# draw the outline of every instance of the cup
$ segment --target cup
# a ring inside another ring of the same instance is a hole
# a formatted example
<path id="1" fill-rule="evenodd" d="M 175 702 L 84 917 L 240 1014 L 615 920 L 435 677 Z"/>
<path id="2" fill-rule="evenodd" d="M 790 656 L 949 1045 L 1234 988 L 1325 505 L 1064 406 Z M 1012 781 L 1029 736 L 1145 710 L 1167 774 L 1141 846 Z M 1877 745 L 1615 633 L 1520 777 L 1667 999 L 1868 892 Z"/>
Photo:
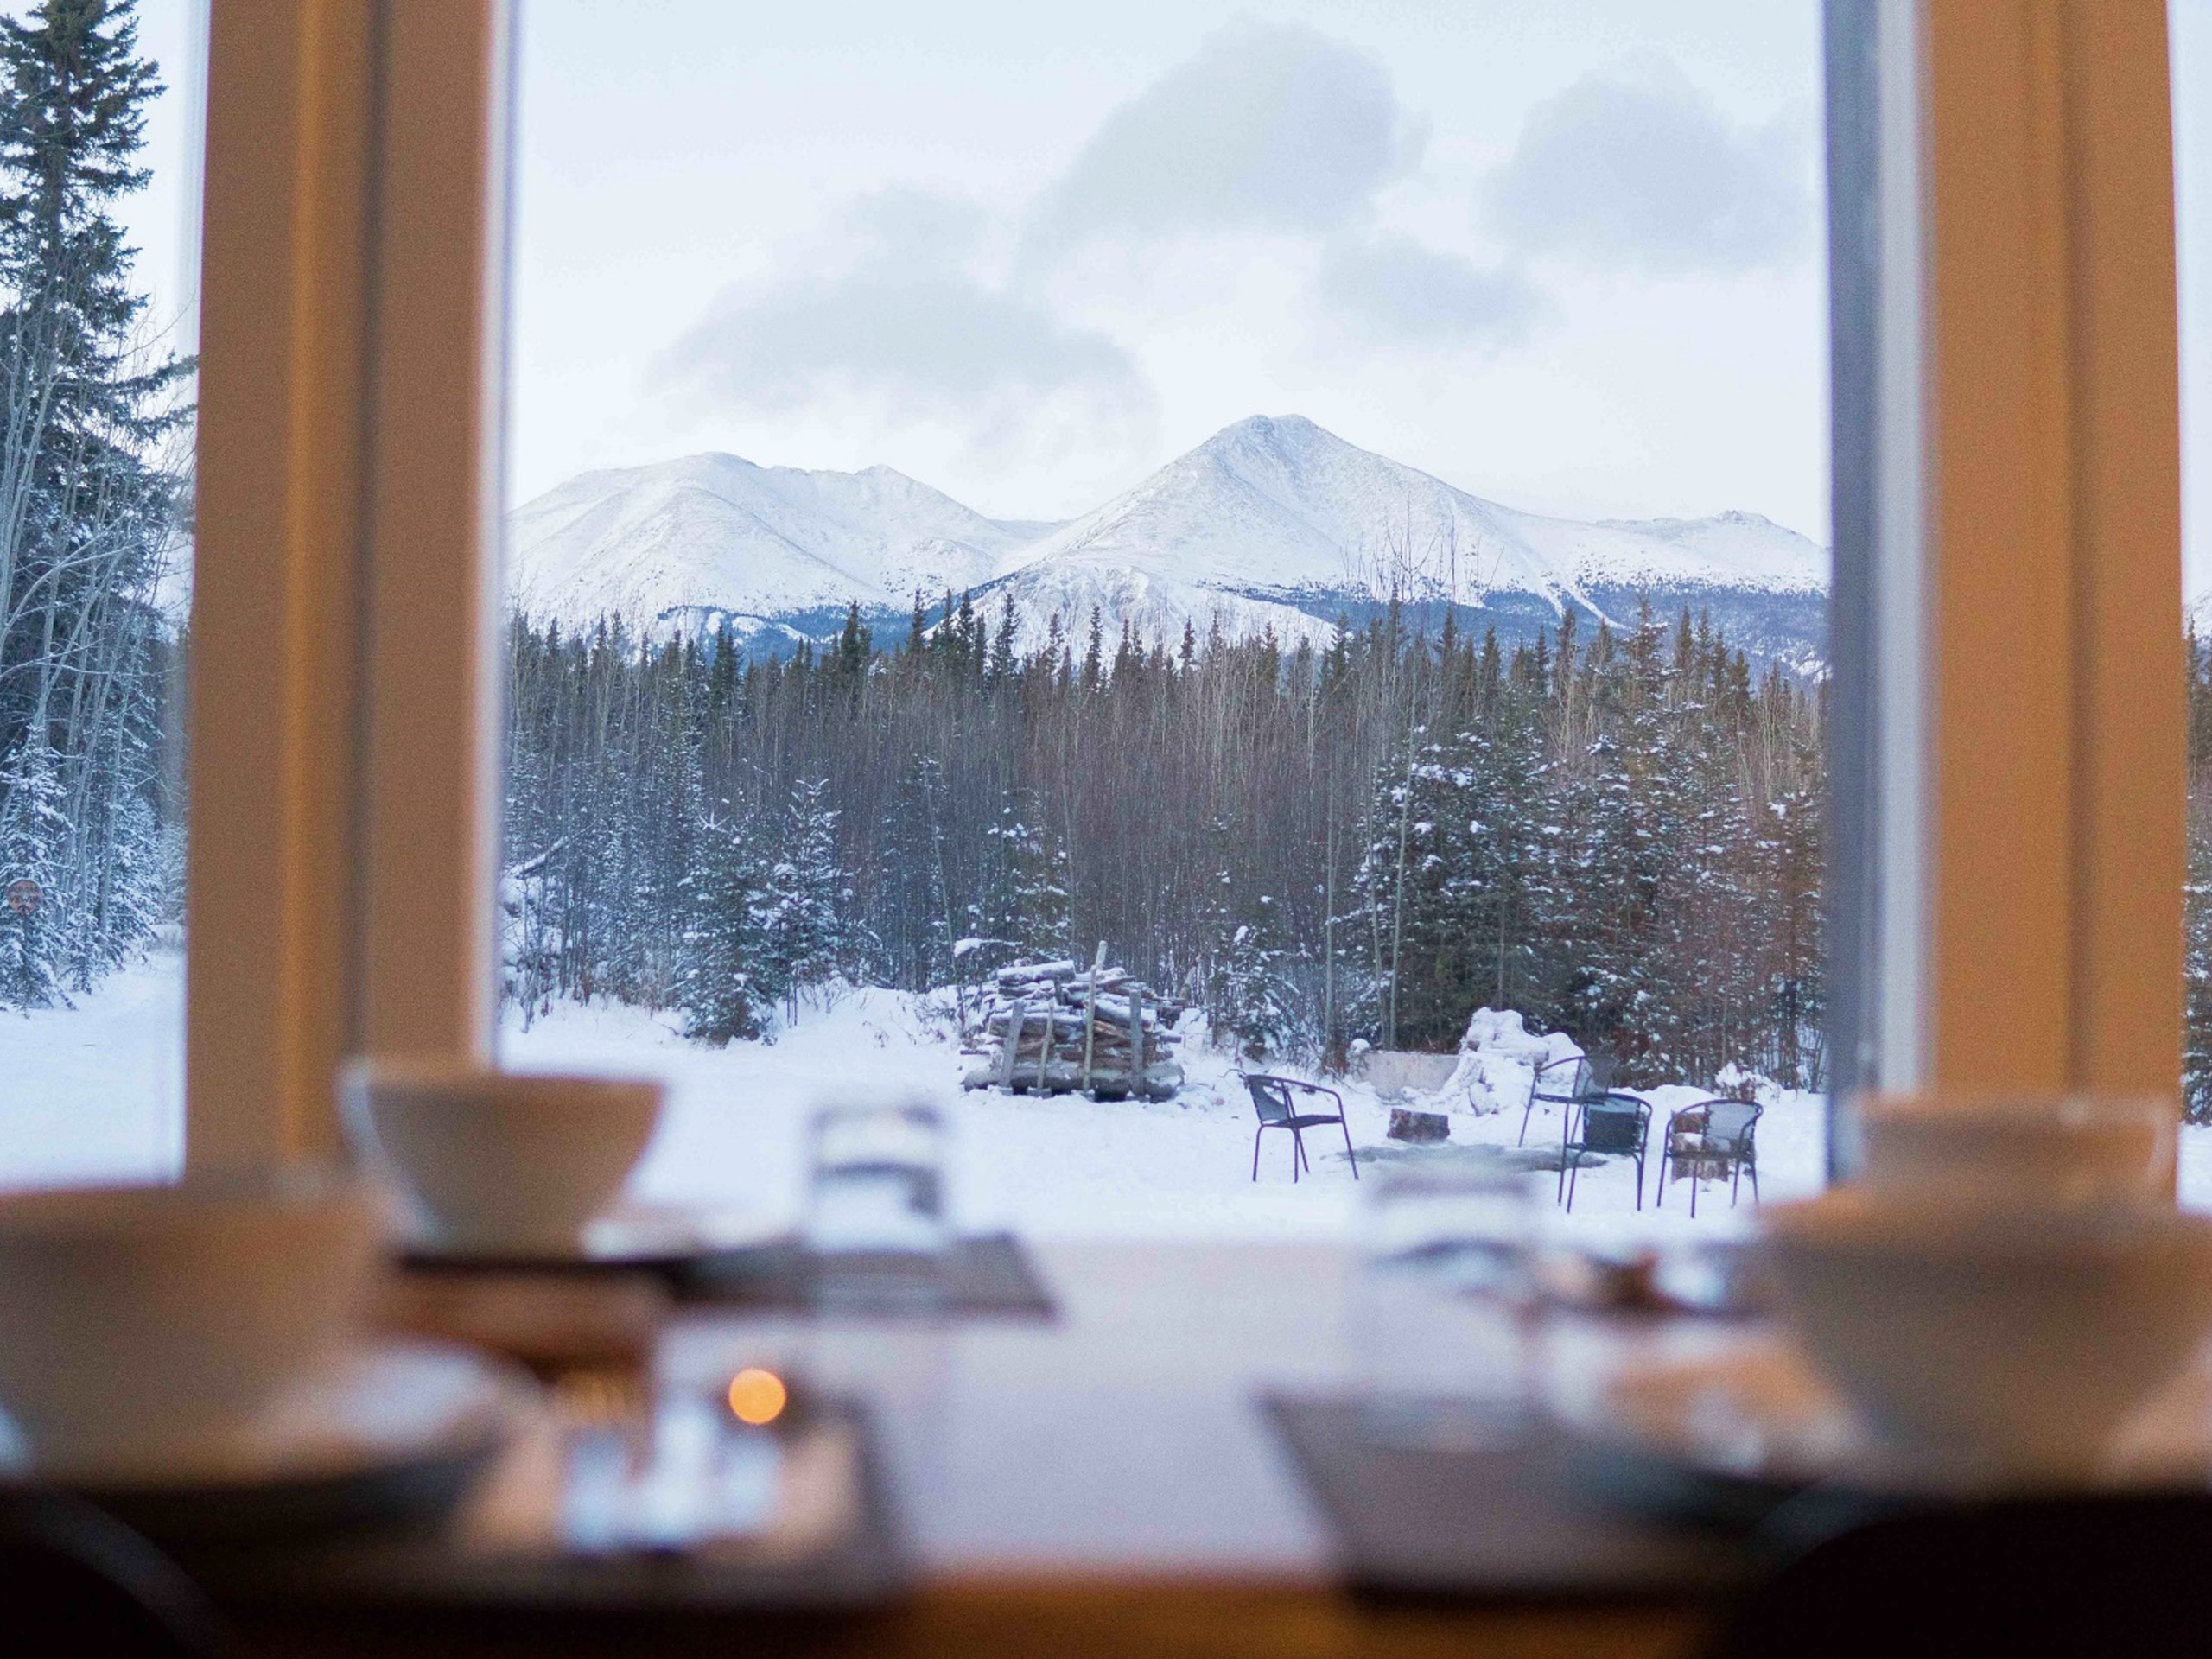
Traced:
<path id="1" fill-rule="evenodd" d="M 95 1471 L 105 1477 L 179 1470 L 243 1446 L 259 1414 L 288 1386 L 335 1362 L 352 1342 L 380 1244 L 380 1207 L 359 1183 L 321 1172 L 296 1170 L 189 1178 L 175 1186 L 105 1187 L 0 1197 L 0 1404 L 21 1432 L 41 1472 Z"/>
<path id="2" fill-rule="evenodd" d="M 448 1062 L 372 1060 L 353 1062 L 341 1080 L 346 1127 L 359 1154 L 396 1184 L 414 1211 L 420 1242 L 452 1252 L 569 1254 L 580 1249 L 584 1227 L 613 1204 L 652 1138 L 662 1111 L 664 1087 L 655 1081 L 498 1073 Z"/>
<path id="3" fill-rule="evenodd" d="M 1788 1317 L 1815 1363 L 1885 1437 L 1928 1470 L 2066 1482 L 2092 1475 L 2124 1422 L 2183 1365 L 2212 1326 L 2212 1220 L 2136 1202 L 2040 1208 L 1931 1205 L 1866 1187 L 1768 1211 L 1768 1249 Z"/>
<path id="4" fill-rule="evenodd" d="M 2140 1200 L 2171 1202 L 2178 1108 L 2175 1101 L 2152 1096 L 1990 1095 L 1963 1096 L 1871 1096 L 1861 1104 L 1864 1183 L 1896 1197 L 1939 1202 L 2041 1207 Z"/>

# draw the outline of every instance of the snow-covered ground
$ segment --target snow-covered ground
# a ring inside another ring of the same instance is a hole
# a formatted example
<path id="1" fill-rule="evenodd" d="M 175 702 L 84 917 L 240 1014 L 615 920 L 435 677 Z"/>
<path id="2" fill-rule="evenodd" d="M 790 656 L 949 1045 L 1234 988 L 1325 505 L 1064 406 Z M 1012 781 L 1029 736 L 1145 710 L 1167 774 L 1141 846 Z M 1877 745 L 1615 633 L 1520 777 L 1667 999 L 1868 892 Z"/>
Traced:
<path id="1" fill-rule="evenodd" d="M 892 991 L 855 991 L 828 1009 L 809 1009 L 774 1042 L 710 1049 L 684 1041 L 671 1018 L 620 1007 L 559 1007 L 525 1033 L 512 1020 L 503 1033 L 505 1062 L 519 1070 L 626 1070 L 667 1078 L 672 1107 L 636 1179 L 641 1198 L 729 1205 L 777 1222 L 794 1216 L 804 1185 L 804 1129 L 811 1109 L 832 1102 L 925 1096 L 950 1112 L 950 1200 L 965 1228 L 1011 1227 L 1032 1236 L 1302 1237 L 1344 1236 L 1355 1227 L 1361 1192 L 1387 1167 L 1459 1163 L 1520 1167 L 1539 1163 L 1560 1131 L 1557 1116 L 1537 1115 L 1525 1154 L 1514 1150 L 1520 1112 L 1452 1116 L 1452 1141 L 1441 1147 L 1408 1147 L 1386 1139 L 1389 1108 L 1360 1084 L 1341 1084 L 1364 1180 L 1354 1184 L 1341 1138 L 1332 1128 L 1306 1133 L 1313 1173 L 1293 1183 L 1288 1136 L 1267 1135 L 1257 1183 L 1251 1177 L 1255 1117 L 1230 1058 L 1186 1043 L 1180 1052 L 1190 1080 L 1174 1102 L 1149 1103 L 961 1092 L 957 1078 L 974 1062 L 959 1055 L 947 1020 L 930 1019 L 916 999 Z M 1688 1230 L 1687 1187 L 1656 1206 L 1656 1164 L 1647 1172 L 1645 1211 L 1637 1215 L 1632 1166 L 1611 1163 L 1582 1172 L 1571 1225 L 1580 1233 L 1616 1235 Z M 1802 1196 L 1821 1185 L 1821 1107 L 1816 1096 L 1794 1095 L 1777 1101 L 1761 1124 L 1762 1187 L 1768 1198 Z M 1707 1233 L 1731 1226 L 1726 1192 L 1702 1199 L 1695 1227 Z M 1691 1089 L 1654 1090 L 1655 1118 L 1702 1095 Z M 1531 1192 L 1549 1200 L 1556 1175 L 1532 1169 Z"/>
<path id="2" fill-rule="evenodd" d="M 0 1014 L 0 1189 L 167 1178 L 181 1166 L 183 1150 L 183 989 L 181 954 L 164 950 L 106 981 L 71 1009 Z"/>
<path id="3" fill-rule="evenodd" d="M 963 1228 L 1010 1227 L 1032 1236 L 1319 1237 L 1351 1236 L 1372 1179 L 1393 1166 L 1533 1166 L 1560 1134 L 1557 1116 L 1538 1113 L 1525 1154 L 1514 1149 L 1520 1111 L 1453 1115 L 1450 1142 L 1409 1147 L 1385 1139 L 1389 1108 L 1363 1085 L 1342 1084 L 1363 1177 L 1356 1185 L 1332 1130 L 1309 1133 L 1313 1173 L 1293 1184 L 1287 1135 L 1268 1135 L 1257 1183 L 1250 1179 L 1255 1117 L 1229 1058 L 1186 1044 L 1182 1053 L 1191 1079 L 1175 1102 L 1154 1104 L 962 1093 L 957 1081 L 964 1068 L 946 1021 L 903 994 L 863 990 L 803 1015 L 774 1042 L 712 1049 L 683 1040 L 672 1019 L 626 1007 L 560 1006 L 525 1033 L 512 1012 L 501 1038 L 505 1064 L 519 1070 L 620 1072 L 662 1077 L 671 1084 L 671 1109 L 633 1182 L 639 1198 L 709 1205 L 773 1227 L 794 1217 L 802 1198 L 804 1124 L 820 1103 L 921 1095 L 944 1104 L 951 1117 L 950 1200 Z M 177 1168 L 181 1154 L 181 973 L 177 956 L 161 952 L 66 1009 L 0 1017 L 0 1188 L 162 1177 Z M 1551 1202 L 1554 1174 L 1531 1167 L 1526 1177 L 1543 1224 L 1595 1243 L 1736 1230 L 1750 1221 L 1750 1200 L 1732 1212 L 1725 1188 L 1708 1188 L 1693 1222 L 1680 1184 L 1657 1205 L 1655 1162 L 1637 1213 L 1632 1166 L 1617 1159 L 1584 1169 L 1571 1218 Z M 1769 1200 L 1808 1195 L 1821 1185 L 1823 1105 L 1816 1096 L 1791 1092 L 1771 1100 L 1759 1129 L 1763 1194 Z M 2212 1130 L 2183 1130 L 2180 1179 L 2184 1203 L 2212 1209 Z M 1656 1124 L 1700 1091 L 1669 1086 L 1649 1091 Z"/>

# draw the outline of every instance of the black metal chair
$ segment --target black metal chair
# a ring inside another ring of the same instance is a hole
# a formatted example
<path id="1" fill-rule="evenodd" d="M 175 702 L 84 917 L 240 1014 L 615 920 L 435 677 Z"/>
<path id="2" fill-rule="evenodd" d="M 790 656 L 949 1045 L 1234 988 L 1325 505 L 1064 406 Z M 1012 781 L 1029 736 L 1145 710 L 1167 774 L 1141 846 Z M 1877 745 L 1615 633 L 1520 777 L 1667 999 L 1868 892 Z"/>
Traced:
<path id="1" fill-rule="evenodd" d="M 2124 1655 L 2132 1659 L 2197 1659 L 2212 1629 L 2212 1586 L 2202 1567 L 2212 1548 L 2212 1498 L 2202 1493 L 2108 1493 L 2010 1498 L 1879 1516 L 1800 1544 L 1780 1569 L 1743 1598 L 1705 1651 L 1707 1659 L 1866 1659 L 1871 1654 L 1937 1653 L 1949 1659 L 2012 1659 L 2024 1654 Z"/>
<path id="2" fill-rule="evenodd" d="M 1531 1115 L 1539 1103 L 1561 1105 L 1570 1123 L 1578 1107 L 1606 1096 L 1611 1085 L 1611 1065 L 1606 1057 L 1581 1053 L 1547 1061 L 1534 1069 L 1516 1146 L 1524 1146 Z"/>
<path id="3" fill-rule="evenodd" d="M 90 1504 L 60 1491 L 24 1489 L 0 1498 L 0 1652 L 114 1656 L 118 1659 L 207 1659 L 229 1649 L 223 1624 L 206 1595 L 171 1560 L 137 1532 Z"/>
<path id="4" fill-rule="evenodd" d="M 1755 1205 L 1760 1201 L 1754 1131 L 1764 1109 L 1758 1103 L 1730 1098 L 1714 1098 L 1679 1109 L 1670 1116 L 1664 1135 L 1657 1205 L 1662 1206 L 1667 1182 L 1688 1166 L 1692 1183 L 1690 1196 L 1691 1215 L 1695 1217 L 1699 1186 L 1705 1179 L 1730 1178 L 1732 1208 L 1737 1201 L 1743 1177 L 1748 1173 L 1753 1187 Z"/>
<path id="5" fill-rule="evenodd" d="M 1342 1128 L 1354 1179 L 1359 1177 L 1342 1096 L 1334 1090 L 1299 1079 L 1263 1074 L 1245 1074 L 1243 1078 L 1260 1122 L 1255 1132 L 1252 1179 L 1257 1181 L 1262 1139 L 1268 1128 L 1287 1129 L 1294 1140 L 1294 1184 L 1299 1179 L 1301 1165 L 1310 1173 L 1311 1165 L 1302 1142 L 1303 1129 L 1335 1124 Z M 1334 1113 L 1299 1112 L 1295 1097 L 1298 1093 L 1327 1096 L 1336 1103 Z"/>
<path id="6" fill-rule="evenodd" d="M 1647 1102 L 1626 1093 L 1609 1093 L 1572 1106 L 1563 1133 L 1560 1195 L 1570 1213 L 1583 1154 L 1632 1157 L 1636 1172 L 1636 1206 L 1640 1211 L 1651 1109 Z"/>

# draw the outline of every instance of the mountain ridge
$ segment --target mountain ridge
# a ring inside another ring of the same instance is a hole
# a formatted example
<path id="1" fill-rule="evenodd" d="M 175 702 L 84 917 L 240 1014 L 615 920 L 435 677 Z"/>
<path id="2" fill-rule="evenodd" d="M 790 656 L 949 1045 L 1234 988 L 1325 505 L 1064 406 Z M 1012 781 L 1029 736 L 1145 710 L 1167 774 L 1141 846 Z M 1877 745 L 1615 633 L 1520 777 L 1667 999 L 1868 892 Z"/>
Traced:
<path id="1" fill-rule="evenodd" d="M 1021 649 L 1034 649 L 1058 618 L 1064 637 L 1084 627 L 1094 606 L 1109 632 L 1126 624 L 1145 639 L 1179 632 L 1185 621 L 1242 638 L 1272 627 L 1283 641 L 1326 640 L 1339 613 L 1363 614 L 1395 597 L 1417 609 L 1452 607 L 1517 635 L 1573 613 L 1619 622 L 1639 599 L 1719 610 L 1729 632 L 1754 652 L 1813 668 L 1823 652 L 1827 555 L 1802 534 L 1739 509 L 1695 518 L 1569 520 L 1503 506 L 1348 442 L 1294 414 L 1236 422 L 1091 511 L 1062 522 L 992 518 L 888 466 L 847 472 L 772 467 L 715 453 L 579 475 L 510 514 L 510 602 L 524 617 L 577 627 L 619 613 L 646 630 L 728 629 L 752 651 L 778 650 L 829 632 L 855 603 L 870 620 L 906 613 L 918 590 L 931 604 L 949 590 L 997 608 L 1012 598 Z"/>

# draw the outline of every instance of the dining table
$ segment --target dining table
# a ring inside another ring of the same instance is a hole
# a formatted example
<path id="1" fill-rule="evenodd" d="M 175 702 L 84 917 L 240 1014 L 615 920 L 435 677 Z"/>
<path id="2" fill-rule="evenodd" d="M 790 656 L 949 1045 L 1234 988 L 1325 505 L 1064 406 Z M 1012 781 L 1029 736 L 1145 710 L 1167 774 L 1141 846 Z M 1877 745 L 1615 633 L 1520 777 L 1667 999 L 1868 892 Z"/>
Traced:
<path id="1" fill-rule="evenodd" d="M 657 1328 L 646 1359 L 655 1387 L 714 1390 L 746 1367 L 769 1368 L 866 1412 L 903 1564 L 897 1592 L 856 1604 L 777 1610 L 683 1605 L 681 1598 L 575 1611 L 254 1597 L 227 1609 L 239 1653 L 268 1656 L 681 1654 L 1319 1659 L 1324 1656 L 1668 1656 L 1697 1651 L 1725 1615 L 1729 1596 L 1709 1575 L 1609 1573 L 1607 1534 L 1559 1548 L 1554 1573 L 1547 1533 L 1514 1518 L 1548 1477 L 1510 1474 L 1494 1494 L 1438 1517 L 1439 1529 L 1491 1528 L 1502 1552 L 1493 1573 L 1479 1554 L 1454 1581 L 1407 1592 L 1363 1581 L 1281 1432 L 1269 1402 L 1337 1400 L 1386 1386 L 1357 1249 L 1334 1242 L 1036 1240 L 1027 1246 L 1057 1306 L 1052 1319 L 956 1319 L 843 1313 L 833 1318 L 679 1301 Z M 1531 1363 L 1552 1401 L 1592 1397 L 1622 1366 L 1700 1352 L 1743 1338 L 1740 1321 L 1554 1310 L 1535 1317 L 1475 1299 L 1436 1295 L 1414 1345 L 1423 1381 L 1457 1376 L 1493 1396 L 1523 1386 Z"/>

